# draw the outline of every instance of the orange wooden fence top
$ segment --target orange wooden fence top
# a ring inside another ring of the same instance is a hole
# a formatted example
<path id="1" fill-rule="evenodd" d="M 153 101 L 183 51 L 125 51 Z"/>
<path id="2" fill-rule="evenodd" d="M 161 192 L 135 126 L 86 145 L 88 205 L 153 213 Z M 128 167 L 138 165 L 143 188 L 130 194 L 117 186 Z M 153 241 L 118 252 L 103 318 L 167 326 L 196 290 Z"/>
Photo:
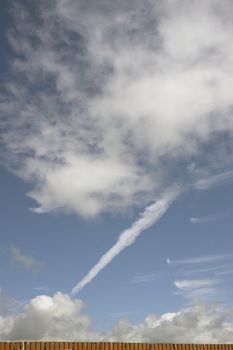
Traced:
<path id="1" fill-rule="evenodd" d="M 233 344 L 186 344 L 164 343 L 159 344 L 139 343 L 123 343 L 115 342 L 117 343 L 105 342 L 52 342 L 48 341 L 44 342 L 20 341 L 15 342 L 0 342 L 0 350 L 233 350 Z"/>

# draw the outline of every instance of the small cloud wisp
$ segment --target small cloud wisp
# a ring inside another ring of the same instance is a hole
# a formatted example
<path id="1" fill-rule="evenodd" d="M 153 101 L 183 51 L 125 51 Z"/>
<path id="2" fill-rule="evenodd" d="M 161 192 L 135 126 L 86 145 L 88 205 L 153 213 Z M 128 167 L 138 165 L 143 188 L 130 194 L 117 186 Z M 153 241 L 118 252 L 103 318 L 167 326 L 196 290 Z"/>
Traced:
<path id="1" fill-rule="evenodd" d="M 18 265 L 27 269 L 33 270 L 44 266 L 44 262 L 42 261 L 36 260 L 33 256 L 22 254 L 22 253 L 19 247 L 13 246 L 11 246 L 10 249 L 10 253 L 12 261 L 13 261 Z"/>
<path id="2" fill-rule="evenodd" d="M 196 189 L 201 190 L 208 190 L 208 189 L 220 186 L 227 184 L 232 183 L 233 179 L 233 171 L 231 170 L 232 171 L 227 171 L 207 178 L 201 179 L 196 182 Z"/>

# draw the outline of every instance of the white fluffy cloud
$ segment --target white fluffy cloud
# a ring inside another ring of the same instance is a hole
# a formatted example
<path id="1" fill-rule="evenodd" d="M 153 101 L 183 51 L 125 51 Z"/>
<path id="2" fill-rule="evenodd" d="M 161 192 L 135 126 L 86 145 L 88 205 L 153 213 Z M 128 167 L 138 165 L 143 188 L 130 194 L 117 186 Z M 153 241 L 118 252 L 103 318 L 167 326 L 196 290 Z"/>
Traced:
<path id="1" fill-rule="evenodd" d="M 71 339 L 78 338 L 80 341 L 92 337 L 95 339 L 95 335 L 90 332 L 90 319 L 87 315 L 82 315 L 81 311 L 85 304 L 80 300 L 76 299 L 72 299 L 67 295 L 58 292 L 52 297 L 45 295 L 40 295 L 29 301 L 29 303 L 25 305 L 22 312 L 13 316 L 12 315 L 0 317 L 0 333 L 1 339 L 52 339 Z"/>
<path id="2" fill-rule="evenodd" d="M 16 0 L 12 10 L 15 20 L 15 30 L 11 29 L 8 37 L 16 54 L 11 65 L 12 77 L 5 83 L 6 93 L 1 102 L 1 122 L 4 151 L 1 155 L 6 165 L 19 176 L 33 184 L 33 189 L 28 195 L 38 203 L 39 207 L 31 210 L 38 213 L 54 210 L 72 211 L 84 216 L 94 216 L 101 212 L 123 210 L 131 205 L 147 203 L 170 181 L 182 181 L 191 175 L 186 170 L 191 161 L 197 173 L 207 171 L 203 164 L 208 163 L 208 152 L 198 153 L 205 147 L 210 147 L 215 139 L 215 148 L 212 147 L 211 167 L 232 165 L 231 153 L 232 143 L 222 146 L 220 134 L 232 132 L 233 50 L 232 38 L 233 32 L 232 16 L 233 10 L 231 1 L 207 1 L 203 3 L 183 1 L 169 2 L 120 0 L 116 3 L 103 0 L 93 1 L 56 0 L 50 3 L 40 0 L 35 11 L 21 7 Z"/>
<path id="3" fill-rule="evenodd" d="M 168 313 L 161 315 L 148 315 L 144 321 L 138 325 L 132 324 L 126 319 L 121 319 L 117 323 L 110 331 L 104 332 L 95 332 L 91 327 L 91 318 L 82 312 L 84 305 L 83 301 L 74 299 L 67 295 L 60 292 L 58 292 L 52 297 L 45 295 L 40 295 L 32 299 L 26 304 L 21 312 L 14 315 L 0 314 L 0 338 L 3 340 L 25 340 L 23 339 L 50 340 L 89 341 L 114 341 L 137 342 L 175 342 L 198 343 L 232 343 L 233 339 L 233 317 L 232 310 L 228 310 L 217 305 L 200 302 L 190 308 L 173 313 Z"/>

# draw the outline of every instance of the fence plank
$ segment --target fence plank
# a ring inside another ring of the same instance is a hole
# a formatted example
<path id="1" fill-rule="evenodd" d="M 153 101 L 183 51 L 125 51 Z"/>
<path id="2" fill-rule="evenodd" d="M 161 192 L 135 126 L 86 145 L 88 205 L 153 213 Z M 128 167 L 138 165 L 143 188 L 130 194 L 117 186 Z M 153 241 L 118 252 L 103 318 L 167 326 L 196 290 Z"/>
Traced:
<path id="1" fill-rule="evenodd" d="M 104 342 L 54 342 L 50 341 L 46 342 L 32 342 L 26 341 L 22 342 L 16 341 L 18 342 L 0 342 L 0 350 L 233 350 L 233 344 L 187 344 L 183 343 L 179 344 L 173 343 L 140 343 Z"/>

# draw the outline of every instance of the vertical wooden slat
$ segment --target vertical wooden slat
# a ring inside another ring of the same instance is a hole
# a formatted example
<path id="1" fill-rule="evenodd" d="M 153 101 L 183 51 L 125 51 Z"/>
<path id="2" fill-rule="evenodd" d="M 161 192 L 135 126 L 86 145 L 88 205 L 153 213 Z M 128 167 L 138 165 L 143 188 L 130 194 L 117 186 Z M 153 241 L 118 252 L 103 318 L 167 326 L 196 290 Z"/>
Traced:
<path id="1" fill-rule="evenodd" d="M 15 350 L 15 347 L 14 342 L 10 342 L 9 345 L 9 349 L 11 350 Z"/>
<path id="2" fill-rule="evenodd" d="M 145 350 L 145 349 L 144 345 L 146 344 L 140 343 L 139 344 L 139 350 Z"/>
<path id="3" fill-rule="evenodd" d="M 30 345 L 31 350 L 36 350 L 36 343 L 35 342 L 31 342 L 31 347 Z"/>
<path id="4" fill-rule="evenodd" d="M 59 347 L 59 343 L 57 342 L 55 342 L 54 346 L 55 350 L 60 350 Z"/>
<path id="5" fill-rule="evenodd" d="M 35 344 L 35 350 L 40 350 L 40 344 L 41 343 L 37 342 Z"/>
<path id="6" fill-rule="evenodd" d="M 113 344 L 113 350 L 118 350 L 118 347 L 116 342 L 114 343 Z"/>
<path id="7" fill-rule="evenodd" d="M 8 342 L 5 342 L 5 350 L 10 350 L 10 347 Z"/>
<path id="8" fill-rule="evenodd" d="M 22 342 L 16 342 L 15 345 L 15 350 L 22 350 Z"/>

